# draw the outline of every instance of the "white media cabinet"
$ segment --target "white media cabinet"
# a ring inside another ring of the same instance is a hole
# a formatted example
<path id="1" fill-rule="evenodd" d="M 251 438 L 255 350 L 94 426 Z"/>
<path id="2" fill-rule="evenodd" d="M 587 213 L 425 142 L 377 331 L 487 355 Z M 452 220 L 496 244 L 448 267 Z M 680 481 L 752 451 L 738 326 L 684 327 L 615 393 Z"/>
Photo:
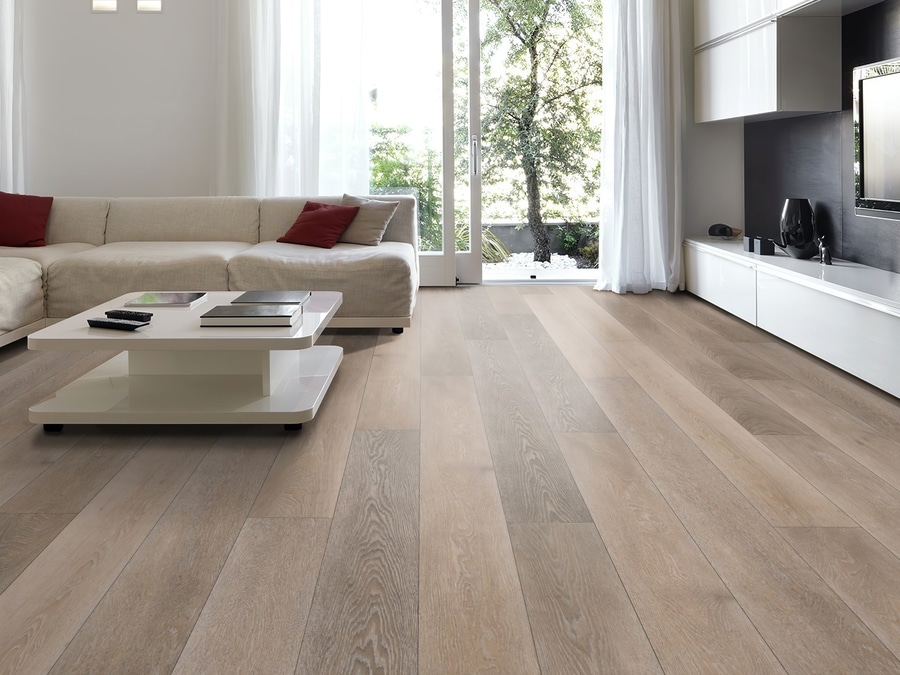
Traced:
<path id="1" fill-rule="evenodd" d="M 744 252 L 742 241 L 699 237 L 685 240 L 683 244 L 687 290 L 719 307 L 895 396 L 900 398 L 900 274 L 836 259 L 831 266 L 821 265 L 818 260 L 797 260 L 779 252 L 772 256 Z"/>

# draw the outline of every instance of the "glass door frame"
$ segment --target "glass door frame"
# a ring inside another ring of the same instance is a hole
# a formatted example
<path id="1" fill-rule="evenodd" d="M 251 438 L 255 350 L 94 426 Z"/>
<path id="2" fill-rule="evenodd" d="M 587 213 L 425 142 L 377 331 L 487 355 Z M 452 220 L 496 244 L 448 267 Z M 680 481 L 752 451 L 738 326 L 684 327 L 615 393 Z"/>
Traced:
<path id="1" fill-rule="evenodd" d="M 481 233 L 481 150 L 480 71 L 481 67 L 480 0 L 462 0 L 468 3 L 468 57 L 469 173 L 469 206 L 470 216 L 469 251 L 456 251 L 456 231 L 455 202 L 456 188 L 454 79 L 455 75 L 454 24 L 454 0 L 441 0 L 442 26 L 442 113 L 443 123 L 442 146 L 442 251 L 419 251 L 420 284 L 424 286 L 452 286 L 458 283 L 477 284 L 482 280 Z"/>

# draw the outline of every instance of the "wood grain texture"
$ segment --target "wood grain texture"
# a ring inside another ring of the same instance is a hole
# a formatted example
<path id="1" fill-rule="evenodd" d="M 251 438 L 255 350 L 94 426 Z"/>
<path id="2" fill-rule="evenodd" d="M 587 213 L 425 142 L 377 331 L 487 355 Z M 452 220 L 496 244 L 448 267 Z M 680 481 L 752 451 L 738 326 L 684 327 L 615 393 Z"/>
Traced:
<path id="1" fill-rule="evenodd" d="M 769 343 L 774 339 L 771 335 L 736 317 L 687 292 L 665 293 L 665 301 L 676 308 L 688 317 L 703 325 L 725 339 L 735 343 Z"/>
<path id="2" fill-rule="evenodd" d="M 786 528 L 781 530 L 781 534 L 838 594 L 855 613 L 860 616 L 880 639 L 896 656 L 900 657 L 900 598 L 896 595 L 897 581 L 900 577 L 900 560 L 861 528 Z"/>
<path id="3" fill-rule="evenodd" d="M 43 472 L 47 470 L 83 438 L 83 434 L 75 430 L 65 434 L 46 434 L 40 426 L 29 425 L 23 432 L 0 449 L 0 504 L 5 504 Z"/>
<path id="4" fill-rule="evenodd" d="M 629 449 L 618 435 L 597 435 L 572 434 L 559 436 L 561 445 L 590 507 L 594 520 L 664 671 L 687 673 L 714 672 L 725 673 L 780 672 L 779 664 L 722 580 Z M 648 433 L 657 433 L 655 421 L 650 421 Z"/>
<path id="5" fill-rule="evenodd" d="M 602 344 L 609 341 L 636 340 L 636 336 L 601 307 L 597 301 L 598 293 L 589 287 L 577 286 L 553 286 L 550 290 L 556 300 L 573 314 L 592 337 Z"/>
<path id="6" fill-rule="evenodd" d="M 595 334 L 583 325 L 575 309 L 561 304 L 557 295 L 551 296 L 528 296 L 527 303 L 553 340 L 560 351 L 573 366 L 577 366 L 578 374 L 585 378 L 604 377 L 618 377 L 626 375 L 617 361 L 611 357 Z"/>
<path id="7" fill-rule="evenodd" d="M 890 438 L 900 439 L 900 406 L 897 399 L 798 349 L 780 341 L 768 343 L 741 343 L 741 347 L 758 359 L 767 361 L 789 377 Z"/>
<path id="8" fill-rule="evenodd" d="M 66 365 L 61 368 L 55 368 L 44 373 L 39 367 L 44 362 L 39 359 L 29 362 L 26 370 L 28 383 L 15 391 L 15 396 L 0 405 L 0 420 L 4 421 L 0 429 L 0 447 L 34 426 L 28 419 L 28 408 L 50 397 L 61 388 L 106 361 L 115 354 L 111 352 L 90 352 L 88 353 L 66 354 L 66 358 L 62 360 Z"/>
<path id="9" fill-rule="evenodd" d="M 612 425 L 586 389 L 574 368 L 581 368 L 581 361 L 569 363 L 536 317 L 512 316 L 507 318 L 505 331 L 548 423 L 554 432 L 590 432 L 607 433 L 613 431 Z"/>
<path id="10" fill-rule="evenodd" d="M 81 672 L 171 672 L 179 656 L 242 526 L 255 497 L 274 459 L 282 432 L 262 427 L 249 427 L 220 439 L 209 451 L 168 509 L 62 654 L 51 672 L 62 674 Z"/>
<path id="11" fill-rule="evenodd" d="M 74 514 L 33 514 L 29 513 L 19 514 L 10 514 L 0 513 L 0 594 L 4 591 L 12 582 L 67 525 L 74 518 Z"/>
<path id="12" fill-rule="evenodd" d="M 508 522 L 589 522 L 590 516 L 557 446 L 556 442 L 519 362 L 507 343 L 500 341 L 469 341 L 468 346 L 488 440 Z"/>
<path id="13" fill-rule="evenodd" d="M 841 408 L 796 381 L 756 381 L 752 385 L 780 406 L 819 431 L 845 452 L 874 473 L 894 485 L 900 485 L 900 438 L 891 438 L 859 420 Z"/>
<path id="14" fill-rule="evenodd" d="M 464 339 L 475 340 L 506 339 L 504 322 L 496 312 L 492 303 L 485 289 L 479 286 L 458 287 L 455 297 L 459 310 L 460 321 L 463 333 Z"/>
<path id="15" fill-rule="evenodd" d="M 530 310 L 528 306 L 525 302 L 524 296 L 520 292 L 520 287 L 515 285 L 490 285 L 484 288 L 492 304 L 494 310 L 497 315 L 502 316 L 516 314 L 531 314 Z"/>
<path id="16" fill-rule="evenodd" d="M 388 329 L 332 329 L 321 339 L 344 348 L 344 360 L 316 418 L 294 433 L 277 426 L 137 426 L 67 425 L 62 434 L 47 434 L 27 420 L 27 407 L 95 364 L 98 354 L 56 355 L 26 351 L 23 340 L 0 350 L 0 450 L 0 672 L 211 672 L 435 672 L 641 672 L 648 640 L 662 672 L 896 673 L 900 490 L 893 466 L 900 434 L 900 402 L 688 295 L 653 293 L 647 298 L 600 293 L 585 286 L 527 285 L 420 290 L 413 325 L 397 336 Z M 741 400 L 714 401 L 669 362 L 660 335 L 669 336 L 708 369 L 741 382 L 783 415 L 798 418 L 813 434 L 755 436 L 728 414 Z M 390 429 L 402 419 L 389 404 L 360 414 L 364 393 L 389 395 L 391 380 L 418 382 L 418 428 Z M 561 420 L 580 424 L 584 415 L 573 372 L 609 422 L 605 432 L 554 432 L 540 399 L 551 394 Z M 739 350 L 777 370 L 775 378 L 740 380 L 752 369 L 728 365 Z M 122 467 L 112 439 L 149 439 Z M 629 311 L 651 326 L 644 337 L 631 331 L 612 314 Z M 3 513 L 3 509 L 79 510 L 73 514 Z M 225 460 L 246 439 L 248 462 Z"/>
<path id="17" fill-rule="evenodd" d="M 421 312 L 422 318 L 421 353 L 421 375 L 463 375 L 472 374 L 460 317 L 454 289 L 434 289 L 431 293 L 421 294 L 417 311 Z"/>
<path id="18" fill-rule="evenodd" d="M 820 438 L 794 437 L 767 437 L 764 442 L 777 454 L 793 467 L 803 473 L 811 483 L 848 513 L 853 520 L 865 529 L 896 555 L 900 556 L 900 529 L 897 525 L 900 520 L 900 489 L 879 478 L 832 443 Z"/>
<path id="19" fill-rule="evenodd" d="M 357 431 L 354 438 L 299 658 L 296 672 L 309 674 L 362 672 L 413 673 L 417 672 L 418 615 L 419 439 L 417 431 Z"/>
<path id="20" fill-rule="evenodd" d="M 324 519 L 275 518 L 271 519 L 248 519 L 220 576 L 174 669 L 174 673 L 291 673 L 296 664 L 331 521 Z"/>
<path id="21" fill-rule="evenodd" d="M 900 667 L 900 662 L 783 539 L 733 485 L 705 458 L 634 383 L 618 380 L 599 390 L 601 403 L 630 448 L 679 519 L 784 668 L 795 673 L 831 672 L 837 662 L 848 672 L 890 672 Z"/>
<path id="22" fill-rule="evenodd" d="M 0 508 L 0 511 L 15 513 L 78 513 L 134 455 L 149 440 L 147 434 L 141 429 L 131 433 L 126 429 L 107 436 L 88 436 L 81 439 L 61 457 Z M 72 475 L 84 476 L 81 480 L 73 481 Z"/>
<path id="23" fill-rule="evenodd" d="M 759 394 L 744 381 L 732 374 L 667 328 L 642 309 L 643 301 L 637 299 L 614 297 L 609 293 L 598 293 L 602 298 L 597 302 L 640 338 L 642 343 L 651 349 L 698 389 L 753 434 L 812 434 L 812 430 Z"/>
<path id="24" fill-rule="evenodd" d="M 28 673 L 49 671 L 69 642 L 83 624 L 205 455 L 213 441 L 201 435 L 188 439 L 180 432 L 177 449 L 172 449 L 173 439 L 160 436 L 143 448 L 35 559 L 0 596 L 0 616 L 17 617 L 15 621 L 0 621 L 0 672 Z"/>
<path id="25" fill-rule="evenodd" d="M 340 337 L 337 342 L 344 348 L 344 358 L 318 413 L 312 421 L 305 423 L 301 433 L 286 436 L 271 471 L 261 489 L 250 515 L 255 518 L 274 517 L 329 518 L 333 516 L 351 442 L 377 338 L 373 336 Z"/>
<path id="26" fill-rule="evenodd" d="M 702 321 L 692 318 L 683 310 L 688 301 L 683 300 L 679 303 L 674 300 L 675 295 L 690 295 L 685 293 L 675 294 L 664 291 L 654 291 L 641 296 L 627 296 L 635 305 L 652 316 L 657 321 L 714 362 L 738 378 L 747 379 L 776 379 L 787 377 L 766 361 L 758 359 L 744 350 L 733 341 L 720 335 Z M 698 299 L 694 298 L 694 303 L 701 303 Z M 704 316 L 703 320 L 709 320 L 709 316 Z"/>
<path id="27" fill-rule="evenodd" d="M 593 524 L 512 524 L 510 531 L 542 670 L 549 673 L 586 674 L 603 672 L 662 673 L 661 668 L 613 564 Z"/>
<path id="28" fill-rule="evenodd" d="M 430 412 L 423 420 L 421 447 L 419 574 L 419 673 L 539 673 L 539 669 L 502 506 L 472 377 L 423 377 L 423 408 Z"/>
<path id="29" fill-rule="evenodd" d="M 411 329 L 399 335 L 380 335 L 372 357 L 372 361 L 356 424 L 356 429 L 418 429 L 420 424 L 420 399 L 419 384 L 421 365 L 420 329 L 417 322 Z"/>
<path id="30" fill-rule="evenodd" d="M 637 343 L 619 343 L 610 347 L 643 389 L 715 465 L 772 524 L 790 526 L 851 526 L 855 523 L 800 475 L 731 417 L 693 387 L 670 366 L 645 346 Z M 604 380 L 587 383 L 602 402 Z"/>

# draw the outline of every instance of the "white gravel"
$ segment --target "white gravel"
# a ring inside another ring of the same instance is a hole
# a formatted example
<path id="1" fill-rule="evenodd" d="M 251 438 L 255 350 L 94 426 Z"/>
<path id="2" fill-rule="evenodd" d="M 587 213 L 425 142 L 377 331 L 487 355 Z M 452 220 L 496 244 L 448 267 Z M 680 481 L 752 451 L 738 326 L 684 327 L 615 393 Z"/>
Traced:
<path id="1" fill-rule="evenodd" d="M 577 264 L 574 258 L 562 254 L 551 253 L 551 260 L 549 263 L 545 262 L 536 263 L 533 258 L 533 253 L 529 252 L 522 253 L 512 253 L 507 262 L 499 263 L 486 263 L 486 266 L 495 269 L 532 269 L 536 267 L 546 269 L 572 269 L 577 268 Z"/>

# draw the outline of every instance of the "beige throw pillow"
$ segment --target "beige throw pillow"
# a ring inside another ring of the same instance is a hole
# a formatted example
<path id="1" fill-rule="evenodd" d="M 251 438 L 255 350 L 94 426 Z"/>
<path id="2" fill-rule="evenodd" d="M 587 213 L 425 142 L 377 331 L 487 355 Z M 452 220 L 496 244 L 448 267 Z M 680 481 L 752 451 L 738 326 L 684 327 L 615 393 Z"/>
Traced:
<path id="1" fill-rule="evenodd" d="M 339 242 L 369 245 L 376 245 L 380 243 L 389 222 L 399 205 L 399 201 L 384 201 L 367 199 L 344 194 L 340 204 L 347 206 L 360 206 L 359 212 L 341 236 Z"/>

